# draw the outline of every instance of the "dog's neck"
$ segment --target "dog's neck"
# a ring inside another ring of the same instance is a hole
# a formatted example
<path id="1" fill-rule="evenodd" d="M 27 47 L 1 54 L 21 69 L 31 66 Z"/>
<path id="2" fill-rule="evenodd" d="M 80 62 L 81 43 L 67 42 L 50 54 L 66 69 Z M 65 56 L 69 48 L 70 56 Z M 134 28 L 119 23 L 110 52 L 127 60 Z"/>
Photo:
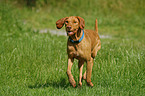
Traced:
<path id="1" fill-rule="evenodd" d="M 83 33 L 81 29 L 79 28 L 76 34 L 75 34 L 69 37 L 74 41 L 77 41 L 82 37 Z"/>

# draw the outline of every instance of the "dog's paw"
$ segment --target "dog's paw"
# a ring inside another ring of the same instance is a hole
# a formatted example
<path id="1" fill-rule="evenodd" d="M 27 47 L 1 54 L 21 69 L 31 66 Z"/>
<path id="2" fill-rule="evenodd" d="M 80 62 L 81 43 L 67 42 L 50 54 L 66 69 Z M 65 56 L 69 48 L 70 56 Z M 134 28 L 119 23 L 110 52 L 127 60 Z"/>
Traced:
<path id="1" fill-rule="evenodd" d="M 75 88 L 76 86 L 76 84 L 70 84 Z"/>
<path id="2" fill-rule="evenodd" d="M 79 82 L 78 87 L 82 87 L 82 82 Z"/>
<path id="3" fill-rule="evenodd" d="M 72 78 L 70 79 L 69 77 L 69 81 L 71 85 L 75 88 L 76 87 L 76 83 L 74 79 Z"/>
<path id="4" fill-rule="evenodd" d="M 87 82 L 87 85 L 91 87 L 93 87 L 94 86 L 92 82 Z"/>

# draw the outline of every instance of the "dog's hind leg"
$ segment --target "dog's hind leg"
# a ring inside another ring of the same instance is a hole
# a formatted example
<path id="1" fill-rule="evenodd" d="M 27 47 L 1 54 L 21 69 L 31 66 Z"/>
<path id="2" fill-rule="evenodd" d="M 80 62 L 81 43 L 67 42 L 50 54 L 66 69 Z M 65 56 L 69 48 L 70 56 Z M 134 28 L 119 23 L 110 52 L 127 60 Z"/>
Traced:
<path id="1" fill-rule="evenodd" d="M 93 64 L 93 58 L 90 59 L 92 60 L 88 60 L 87 62 L 87 66 L 86 70 L 87 68 L 86 73 L 86 81 L 88 85 L 89 86 L 93 87 L 93 83 L 91 81 L 91 77 Z"/>
<path id="2" fill-rule="evenodd" d="M 86 80 L 86 70 L 83 76 L 83 79 Z"/>
<path id="3" fill-rule="evenodd" d="M 81 88 L 82 84 L 82 75 L 84 63 L 83 59 L 81 62 L 80 60 L 78 64 L 79 70 L 80 73 L 79 74 L 79 85 Z"/>

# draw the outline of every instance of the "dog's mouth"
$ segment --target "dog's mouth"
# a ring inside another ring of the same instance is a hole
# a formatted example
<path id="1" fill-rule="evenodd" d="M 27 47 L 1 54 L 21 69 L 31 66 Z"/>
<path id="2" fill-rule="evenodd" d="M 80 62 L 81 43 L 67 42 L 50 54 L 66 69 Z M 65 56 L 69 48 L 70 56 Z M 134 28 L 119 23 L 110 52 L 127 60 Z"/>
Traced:
<path id="1" fill-rule="evenodd" d="M 74 32 L 72 31 L 67 31 L 67 35 L 70 36 L 74 34 Z"/>
<path id="2" fill-rule="evenodd" d="M 70 36 L 74 35 L 77 31 L 77 29 L 73 30 L 74 31 L 69 30 L 67 31 L 67 35 Z"/>

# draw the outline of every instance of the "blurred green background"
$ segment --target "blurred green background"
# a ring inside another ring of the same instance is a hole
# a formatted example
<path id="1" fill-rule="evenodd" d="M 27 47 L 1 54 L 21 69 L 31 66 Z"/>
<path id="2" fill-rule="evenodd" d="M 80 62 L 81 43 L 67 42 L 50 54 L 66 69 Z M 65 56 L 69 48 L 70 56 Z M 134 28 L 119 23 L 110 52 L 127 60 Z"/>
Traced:
<path id="1" fill-rule="evenodd" d="M 102 34 L 107 34 L 114 35 L 120 37 L 125 37 L 130 38 L 134 37 L 135 40 L 137 38 L 141 40 L 144 39 L 145 20 L 144 15 L 145 17 L 145 1 L 143 0 L 92 0 L 43 0 L 5 0 L 5 3 L 13 7 L 16 12 L 17 13 L 13 12 L 14 15 L 19 14 L 23 21 L 24 22 L 28 25 L 33 28 L 42 29 L 47 28 L 56 29 L 55 24 L 56 20 L 68 16 L 80 16 L 85 19 L 86 25 L 85 29 L 94 29 L 94 22 L 96 18 L 98 19 L 99 27 L 99 33 Z"/>

